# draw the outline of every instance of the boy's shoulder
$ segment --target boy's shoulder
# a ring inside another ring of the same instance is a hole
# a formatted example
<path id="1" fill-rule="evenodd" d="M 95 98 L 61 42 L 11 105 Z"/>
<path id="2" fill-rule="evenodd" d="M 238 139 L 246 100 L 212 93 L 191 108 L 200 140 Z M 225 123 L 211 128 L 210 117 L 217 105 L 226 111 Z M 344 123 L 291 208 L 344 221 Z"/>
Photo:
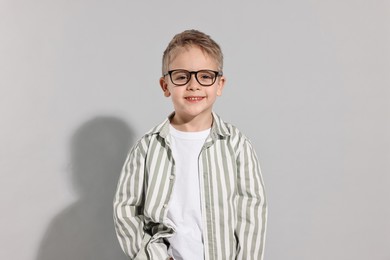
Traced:
<path id="1" fill-rule="evenodd" d="M 157 136 L 161 136 L 164 138 L 168 135 L 169 131 L 169 124 L 171 115 L 164 120 L 164 121 L 150 129 L 139 138 L 138 139 L 133 146 L 132 149 L 141 149 L 145 151 L 145 153 L 147 149 L 146 149 L 149 145 L 152 138 Z"/>
<path id="2" fill-rule="evenodd" d="M 247 138 L 241 131 L 237 126 L 229 122 L 224 121 L 222 118 L 215 113 L 213 113 L 214 121 L 213 127 L 215 127 L 217 133 L 221 133 L 222 136 L 229 136 L 230 139 L 234 139 L 247 140 Z"/>

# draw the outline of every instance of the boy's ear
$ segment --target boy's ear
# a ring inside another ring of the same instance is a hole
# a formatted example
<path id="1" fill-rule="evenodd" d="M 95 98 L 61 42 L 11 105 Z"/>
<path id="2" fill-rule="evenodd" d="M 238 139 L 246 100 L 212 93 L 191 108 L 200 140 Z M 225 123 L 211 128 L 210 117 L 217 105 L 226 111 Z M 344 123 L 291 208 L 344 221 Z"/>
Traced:
<path id="1" fill-rule="evenodd" d="M 221 77 L 218 82 L 217 91 L 217 96 L 221 96 L 222 95 L 222 91 L 226 82 L 226 80 L 224 76 L 221 76 Z"/>
<path id="2" fill-rule="evenodd" d="M 165 77 L 161 77 L 159 82 L 160 84 L 161 89 L 163 90 L 165 98 L 166 97 L 168 97 L 172 94 L 169 92 L 168 85 L 165 80 Z"/>

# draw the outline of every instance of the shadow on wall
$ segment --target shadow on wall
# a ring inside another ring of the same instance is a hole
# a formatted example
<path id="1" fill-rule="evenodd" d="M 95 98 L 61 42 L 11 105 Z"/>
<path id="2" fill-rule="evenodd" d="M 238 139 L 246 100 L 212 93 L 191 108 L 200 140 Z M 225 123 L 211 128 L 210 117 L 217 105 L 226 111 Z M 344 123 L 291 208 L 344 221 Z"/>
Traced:
<path id="1" fill-rule="evenodd" d="M 121 120 L 108 117 L 99 117 L 85 123 L 76 131 L 71 140 L 72 180 L 76 190 L 79 195 L 79 200 L 65 209 L 54 218 L 48 228 L 39 249 L 37 260 L 123 260 L 127 259 L 120 247 L 115 233 L 112 214 L 112 203 L 117 183 L 127 152 L 133 143 L 134 135 L 130 128 Z"/>

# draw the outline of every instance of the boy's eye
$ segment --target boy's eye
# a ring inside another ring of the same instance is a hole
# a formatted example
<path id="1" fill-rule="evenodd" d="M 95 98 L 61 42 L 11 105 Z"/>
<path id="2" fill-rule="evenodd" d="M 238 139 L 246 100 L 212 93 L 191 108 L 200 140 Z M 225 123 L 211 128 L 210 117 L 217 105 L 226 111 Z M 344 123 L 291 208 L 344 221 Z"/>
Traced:
<path id="1" fill-rule="evenodd" d="M 200 78 L 205 79 L 212 79 L 213 78 L 212 75 L 208 74 L 202 74 L 201 73 Z"/>
<path id="2" fill-rule="evenodd" d="M 188 75 L 185 73 L 176 73 L 172 75 L 174 80 L 177 81 L 186 81 L 188 79 Z"/>
<path id="3" fill-rule="evenodd" d="M 198 78 L 204 80 L 213 80 L 215 76 L 213 73 L 207 72 L 199 72 Z"/>

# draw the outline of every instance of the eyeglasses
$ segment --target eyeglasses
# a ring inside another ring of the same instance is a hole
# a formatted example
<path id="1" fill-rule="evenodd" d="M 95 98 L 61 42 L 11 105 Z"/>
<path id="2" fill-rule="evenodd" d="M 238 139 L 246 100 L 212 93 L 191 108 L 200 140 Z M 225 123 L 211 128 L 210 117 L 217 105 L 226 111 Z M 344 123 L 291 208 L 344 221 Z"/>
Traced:
<path id="1" fill-rule="evenodd" d="M 221 72 L 210 70 L 189 71 L 181 69 L 176 69 L 178 70 L 173 70 L 169 71 L 162 76 L 166 76 L 169 75 L 171 80 L 173 84 L 177 86 L 181 86 L 185 85 L 191 80 L 192 74 L 194 74 L 197 81 L 200 85 L 205 86 L 210 86 L 214 84 L 218 76 L 222 76 L 224 74 Z"/>

